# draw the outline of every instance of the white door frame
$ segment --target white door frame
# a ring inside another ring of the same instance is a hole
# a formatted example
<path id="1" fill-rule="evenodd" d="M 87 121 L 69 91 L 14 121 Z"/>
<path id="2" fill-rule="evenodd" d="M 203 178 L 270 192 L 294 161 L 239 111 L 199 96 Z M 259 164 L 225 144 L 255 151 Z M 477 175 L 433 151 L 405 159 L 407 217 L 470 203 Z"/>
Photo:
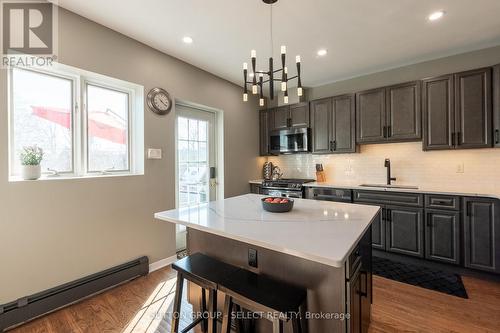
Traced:
<path id="1" fill-rule="evenodd" d="M 179 189 L 178 176 L 178 155 L 177 146 L 178 136 L 177 119 L 179 115 L 177 111 L 177 105 L 190 108 L 200 111 L 212 113 L 215 119 L 214 126 L 214 135 L 215 139 L 214 146 L 214 159 L 216 170 L 216 180 L 217 184 L 215 194 L 215 200 L 219 200 L 224 198 L 224 128 L 223 111 L 221 110 L 191 102 L 176 99 L 174 104 L 175 128 L 175 197 L 176 208 L 179 208 L 179 200 L 178 195 Z"/>

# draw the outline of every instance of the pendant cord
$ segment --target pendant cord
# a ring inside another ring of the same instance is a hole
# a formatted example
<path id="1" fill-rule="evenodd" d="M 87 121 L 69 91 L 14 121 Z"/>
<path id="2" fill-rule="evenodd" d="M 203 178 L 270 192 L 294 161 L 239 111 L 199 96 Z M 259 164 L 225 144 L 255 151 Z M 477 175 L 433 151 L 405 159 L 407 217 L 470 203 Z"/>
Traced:
<path id="1" fill-rule="evenodd" d="M 270 53 L 271 51 L 270 57 L 273 57 L 273 19 L 272 21 L 273 15 L 273 6 L 271 3 L 270 10 Z"/>

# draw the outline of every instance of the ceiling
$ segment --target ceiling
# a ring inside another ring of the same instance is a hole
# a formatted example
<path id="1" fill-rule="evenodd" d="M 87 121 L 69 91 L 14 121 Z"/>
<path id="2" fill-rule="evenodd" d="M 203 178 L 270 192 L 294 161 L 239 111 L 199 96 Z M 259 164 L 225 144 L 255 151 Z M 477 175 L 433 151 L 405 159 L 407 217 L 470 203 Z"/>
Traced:
<path id="1" fill-rule="evenodd" d="M 440 57 L 500 44 L 500 1 L 494 0 L 280 0 L 273 7 L 275 68 L 278 64 L 280 45 L 287 45 L 288 67 L 294 67 L 295 55 L 301 55 L 304 86 L 314 86 Z M 242 62 L 250 62 L 250 50 L 254 48 L 257 52 L 257 69 L 265 69 L 271 52 L 269 26 L 269 7 L 260 0 L 89 0 L 58 0 L 60 6 L 81 15 L 159 50 L 242 86 Z M 427 15 L 437 10 L 443 10 L 447 13 L 441 20 L 433 22 L 427 21 Z M 328 55 L 319 58 L 316 53 L 319 48 L 328 49 Z M 194 42 L 188 46 L 181 41 L 184 36 L 192 37 Z"/>

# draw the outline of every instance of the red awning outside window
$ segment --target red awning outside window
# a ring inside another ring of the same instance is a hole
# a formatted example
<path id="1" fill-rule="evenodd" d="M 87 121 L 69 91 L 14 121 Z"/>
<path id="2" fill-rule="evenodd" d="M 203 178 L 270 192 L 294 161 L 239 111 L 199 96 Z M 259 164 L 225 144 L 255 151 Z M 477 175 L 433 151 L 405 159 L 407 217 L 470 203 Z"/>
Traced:
<path id="1" fill-rule="evenodd" d="M 99 137 L 100 138 L 118 144 L 127 144 L 127 131 L 126 124 L 123 119 L 122 119 L 112 112 L 97 111 L 99 112 L 89 112 L 88 128 L 89 136 Z M 37 116 L 62 126 L 69 129 L 71 125 L 71 116 L 70 111 L 66 109 L 47 107 L 31 106 L 33 114 Z"/>

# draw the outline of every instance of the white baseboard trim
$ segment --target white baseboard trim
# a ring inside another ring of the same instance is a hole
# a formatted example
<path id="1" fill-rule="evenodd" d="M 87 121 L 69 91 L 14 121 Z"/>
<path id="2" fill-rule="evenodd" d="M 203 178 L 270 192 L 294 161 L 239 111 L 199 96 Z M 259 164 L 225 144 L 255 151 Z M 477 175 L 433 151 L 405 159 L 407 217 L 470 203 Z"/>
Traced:
<path id="1" fill-rule="evenodd" d="M 170 265 L 176 261 L 177 261 L 177 254 L 173 255 L 173 256 L 159 260 L 150 264 L 149 267 L 149 273 L 153 272 L 160 269 Z"/>

